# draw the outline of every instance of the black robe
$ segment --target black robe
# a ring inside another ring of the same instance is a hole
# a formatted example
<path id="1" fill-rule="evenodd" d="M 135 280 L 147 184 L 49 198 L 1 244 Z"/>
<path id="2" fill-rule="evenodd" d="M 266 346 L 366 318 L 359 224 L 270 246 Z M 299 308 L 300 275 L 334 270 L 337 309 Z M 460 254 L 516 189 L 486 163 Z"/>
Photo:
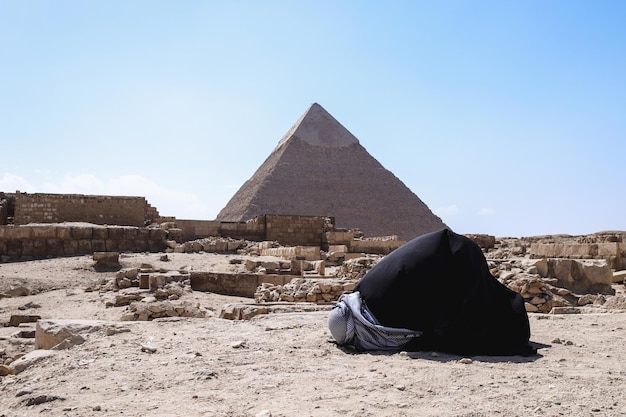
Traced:
<path id="1" fill-rule="evenodd" d="M 415 339 L 406 350 L 435 350 L 463 354 L 508 355 L 520 354 L 525 355 L 537 352 L 529 345 L 530 327 L 522 296 L 499 282 L 490 272 L 485 258 L 480 247 L 468 238 L 446 229 L 423 235 L 408 242 L 385 257 L 362 278 L 356 287 L 367 306 L 382 325 L 422 331 L 424 336 Z"/>

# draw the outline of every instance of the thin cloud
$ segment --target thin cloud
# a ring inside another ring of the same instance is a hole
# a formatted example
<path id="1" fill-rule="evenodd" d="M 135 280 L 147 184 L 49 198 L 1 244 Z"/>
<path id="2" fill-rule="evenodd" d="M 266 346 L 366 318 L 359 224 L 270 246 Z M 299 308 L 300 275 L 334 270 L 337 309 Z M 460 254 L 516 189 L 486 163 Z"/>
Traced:
<path id="1" fill-rule="evenodd" d="M 4 173 L 0 180 L 0 191 L 8 192 L 12 193 L 18 190 L 24 192 L 30 192 L 34 190 L 34 187 L 25 179 L 17 175 L 9 173 Z"/>
<path id="2" fill-rule="evenodd" d="M 459 207 L 455 204 L 451 204 L 451 205 L 443 207 L 441 207 L 435 210 L 435 212 L 439 215 L 454 215 L 459 213 L 460 211 Z"/>
<path id="3" fill-rule="evenodd" d="M 477 214 L 480 216 L 491 216 L 495 215 L 496 212 L 495 209 L 494 209 L 490 207 L 484 207 L 486 208 L 481 208 Z"/>

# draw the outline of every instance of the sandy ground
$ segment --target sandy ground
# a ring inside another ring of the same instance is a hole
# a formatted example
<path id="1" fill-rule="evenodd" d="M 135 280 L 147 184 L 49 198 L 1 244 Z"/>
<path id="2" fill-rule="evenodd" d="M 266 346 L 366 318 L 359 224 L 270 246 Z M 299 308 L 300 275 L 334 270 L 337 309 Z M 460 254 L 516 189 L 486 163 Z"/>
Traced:
<path id="1" fill-rule="evenodd" d="M 0 299 L 0 323 L 7 323 L 12 314 L 34 314 L 53 319 L 93 319 L 110 321 L 123 331 L 108 335 L 105 331 L 90 334 L 85 343 L 56 353 L 16 375 L 3 376 L 0 382 L 0 416 L 338 416 L 626 416 L 626 312 L 566 315 L 530 314 L 532 341 L 539 349 L 536 357 L 496 357 L 478 356 L 470 358 L 434 352 L 383 354 L 358 354 L 340 349 L 331 342 L 326 325 L 327 312 L 293 312 L 258 316 L 249 321 L 230 321 L 217 318 L 220 307 L 229 302 L 252 300 L 195 292 L 183 297 L 209 311 L 207 318 L 174 318 L 143 322 L 118 322 L 126 307 L 104 307 L 113 296 L 110 292 L 84 292 L 88 286 L 111 279 L 114 273 L 95 273 L 90 256 L 0 264 L 0 294 L 23 284 L 33 295 Z M 136 255 L 121 258 L 124 268 L 147 263 L 173 270 L 187 265 L 196 270 L 236 270 L 243 266 L 230 264 L 228 256 L 204 254 L 170 254 L 170 262 L 160 264 L 158 254 Z M 0 327 L 0 351 L 5 357 L 33 350 L 33 339 L 10 336 L 33 325 L 21 325 L 25 328 Z M 153 354 L 141 349 L 147 342 L 157 349 Z"/>

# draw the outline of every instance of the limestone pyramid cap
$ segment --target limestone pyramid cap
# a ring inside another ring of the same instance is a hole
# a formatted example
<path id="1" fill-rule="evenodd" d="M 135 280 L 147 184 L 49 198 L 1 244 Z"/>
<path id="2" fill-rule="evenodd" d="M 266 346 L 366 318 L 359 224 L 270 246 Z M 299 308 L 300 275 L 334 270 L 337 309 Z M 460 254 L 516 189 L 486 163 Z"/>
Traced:
<path id="1" fill-rule="evenodd" d="M 343 147 L 359 143 L 358 139 L 342 125 L 320 105 L 317 103 L 313 103 L 296 122 L 280 141 L 278 145 L 279 147 L 293 137 L 296 137 L 303 141 L 316 146 Z"/>

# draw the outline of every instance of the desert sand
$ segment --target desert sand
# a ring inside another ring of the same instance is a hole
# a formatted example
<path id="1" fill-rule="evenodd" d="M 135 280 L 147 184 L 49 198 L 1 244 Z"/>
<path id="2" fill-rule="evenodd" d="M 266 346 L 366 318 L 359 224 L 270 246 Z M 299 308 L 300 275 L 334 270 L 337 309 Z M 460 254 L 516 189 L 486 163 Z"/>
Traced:
<path id="1" fill-rule="evenodd" d="M 181 297 L 207 311 L 206 318 L 166 318 L 142 322 L 119 321 L 126 307 L 105 307 L 115 294 L 110 291 L 85 291 L 113 278 L 114 272 L 94 272 L 91 256 L 74 257 L 0 264 L 0 294 L 22 286 L 32 294 L 0 299 L 0 322 L 4 324 L 15 314 L 38 315 L 45 319 L 103 320 L 111 323 L 105 329 L 88 335 L 84 343 L 59 351 L 16 374 L 3 376 L 0 382 L 0 417 L 42 416 L 354 416 L 626 416 L 626 336 L 626 313 L 620 311 L 565 315 L 529 314 L 533 343 L 538 349 L 537 356 L 469 357 L 433 352 L 382 354 L 373 353 L 357 354 L 334 345 L 326 325 L 327 311 L 265 314 L 244 322 L 219 319 L 219 309 L 228 302 L 253 300 L 209 293 L 189 292 Z M 171 270 L 185 266 L 198 270 L 234 270 L 242 266 L 229 263 L 230 255 L 200 254 L 170 254 L 166 267 Z M 23 324 L 19 327 L 0 327 L 0 352 L 3 362 L 34 349 L 34 339 L 15 336 L 20 331 L 34 329 L 34 324 Z M 121 258 L 122 267 L 137 267 L 145 262 L 160 267 L 159 254 L 129 254 Z"/>

